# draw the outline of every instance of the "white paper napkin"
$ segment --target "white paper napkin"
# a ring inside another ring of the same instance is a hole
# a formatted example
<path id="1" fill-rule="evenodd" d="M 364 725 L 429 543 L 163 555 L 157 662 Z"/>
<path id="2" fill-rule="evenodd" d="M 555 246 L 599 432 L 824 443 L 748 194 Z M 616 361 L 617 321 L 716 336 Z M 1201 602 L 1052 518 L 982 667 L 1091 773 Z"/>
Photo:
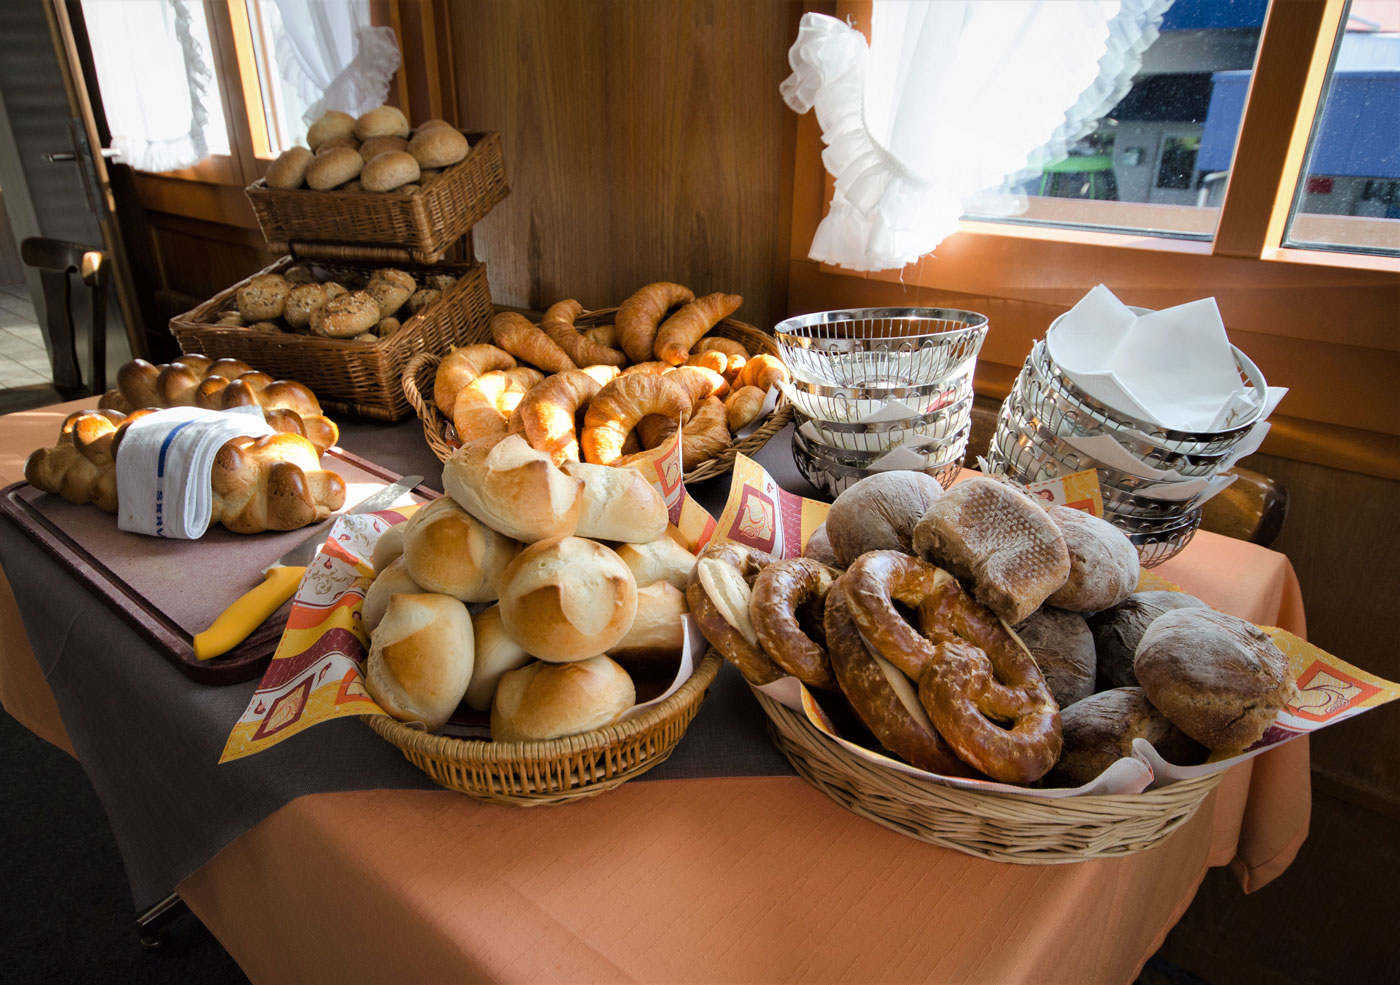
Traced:
<path id="1" fill-rule="evenodd" d="M 127 425 L 117 456 L 118 525 L 121 530 L 168 538 L 197 539 L 207 531 L 212 517 L 211 469 L 217 452 L 226 441 L 237 436 L 261 436 L 275 433 L 256 406 L 236 411 L 217 411 L 178 406 L 147 415 Z"/>

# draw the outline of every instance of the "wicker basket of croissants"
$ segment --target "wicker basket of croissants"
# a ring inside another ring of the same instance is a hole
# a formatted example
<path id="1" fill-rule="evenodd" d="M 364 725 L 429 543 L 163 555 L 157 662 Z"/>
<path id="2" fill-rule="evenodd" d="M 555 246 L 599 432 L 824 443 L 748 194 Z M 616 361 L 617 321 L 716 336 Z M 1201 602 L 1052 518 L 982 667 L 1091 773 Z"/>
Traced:
<path id="1" fill-rule="evenodd" d="M 516 311 L 499 311 L 474 344 L 459 347 L 444 356 L 424 352 L 410 360 L 402 379 L 404 394 L 420 416 L 430 448 L 445 462 L 460 446 L 493 434 L 522 432 L 533 447 L 552 455 L 557 463 L 570 459 L 620 466 L 665 444 L 681 419 L 684 481 L 694 483 L 729 473 L 738 453 L 753 454 L 791 419 L 791 408 L 781 397 L 766 418 L 758 417 L 770 390 L 790 377 L 769 335 L 730 316 L 743 301 L 739 295 L 713 294 L 698 297 L 682 285 L 658 282 L 642 287 L 619 307 L 586 311 L 573 299 L 552 304 L 538 324 Z"/>

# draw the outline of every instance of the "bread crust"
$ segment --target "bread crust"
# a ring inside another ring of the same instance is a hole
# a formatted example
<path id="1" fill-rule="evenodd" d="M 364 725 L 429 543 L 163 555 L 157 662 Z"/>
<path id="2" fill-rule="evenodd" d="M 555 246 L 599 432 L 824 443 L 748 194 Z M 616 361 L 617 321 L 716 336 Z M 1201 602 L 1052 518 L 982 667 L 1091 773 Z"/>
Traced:
<path id="1" fill-rule="evenodd" d="M 1149 702 L 1141 688 L 1133 687 L 1099 692 L 1061 711 L 1063 747 L 1058 761 L 1048 776 L 1048 784 L 1056 786 L 1078 786 L 1092 781 L 1119 759 L 1133 755 L 1132 742 L 1136 737 L 1147 740 L 1167 762 L 1177 765 L 1194 765 L 1204 760 L 1205 750 L 1174 726 Z"/>
<path id="2" fill-rule="evenodd" d="M 676 305 L 690 302 L 694 297 L 693 292 L 685 286 L 669 282 L 653 282 L 642 287 L 627 298 L 619 308 L 615 320 L 618 332 L 618 340 L 623 350 L 634 364 L 644 363 L 652 359 L 659 325 L 667 310 Z"/>
<path id="3" fill-rule="evenodd" d="M 658 326 L 653 351 L 657 359 L 675 366 L 683 365 L 690 353 L 691 346 L 722 320 L 742 306 L 743 296 L 720 293 L 713 293 L 692 300 Z"/>
<path id="4" fill-rule="evenodd" d="M 919 472 L 897 470 L 877 473 L 862 478 L 836 497 L 826 518 L 825 525 L 830 545 L 840 567 L 847 568 L 862 554 L 872 550 L 894 550 L 912 554 L 915 527 L 926 512 L 943 494 L 943 489 L 936 479 Z"/>
<path id="5" fill-rule="evenodd" d="M 580 438 L 580 446 L 585 460 L 598 464 L 611 464 L 620 457 L 627 437 L 641 419 L 649 414 L 658 414 L 683 420 L 689 417 L 692 409 L 689 397 L 680 386 L 665 377 L 639 373 L 622 375 L 605 385 L 590 401 L 585 417 L 585 425 Z"/>
<path id="6" fill-rule="evenodd" d="M 1048 597 L 1047 603 L 1058 608 L 1081 612 L 1095 612 L 1117 605 L 1134 592 L 1140 576 L 1140 564 L 1137 550 L 1124 533 L 1110 522 L 1080 510 L 1055 505 L 1046 510 L 1046 514 L 1059 529 L 1065 541 L 1070 561 L 1070 572 L 1065 584 Z"/>
<path id="7" fill-rule="evenodd" d="M 441 413 L 450 418 L 454 409 L 456 395 L 459 390 L 483 373 L 514 368 L 517 364 L 515 358 L 495 345 L 480 343 L 453 349 L 440 361 L 434 380 L 434 401 Z"/>

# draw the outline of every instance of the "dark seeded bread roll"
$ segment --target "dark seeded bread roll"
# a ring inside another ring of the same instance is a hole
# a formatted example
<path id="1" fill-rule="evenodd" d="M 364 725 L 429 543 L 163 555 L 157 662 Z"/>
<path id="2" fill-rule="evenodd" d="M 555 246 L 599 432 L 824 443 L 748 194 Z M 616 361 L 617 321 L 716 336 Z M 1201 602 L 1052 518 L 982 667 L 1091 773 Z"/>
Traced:
<path id="1" fill-rule="evenodd" d="M 1030 652 L 1061 710 L 1095 693 L 1096 659 L 1094 640 L 1084 616 L 1079 613 L 1044 606 L 1015 627 L 1014 631 Z"/>
<path id="2" fill-rule="evenodd" d="M 1193 765 L 1204 760 L 1205 750 L 1178 729 L 1151 704 L 1141 688 L 1118 688 L 1093 695 L 1060 712 L 1063 741 L 1062 754 L 1048 777 L 1049 785 L 1070 787 L 1082 785 L 1096 778 L 1116 760 L 1132 755 L 1132 739 L 1143 738 L 1150 742 L 1164 759 L 1176 765 Z"/>
<path id="3" fill-rule="evenodd" d="M 1094 638 L 1097 663 L 1097 690 L 1139 686 L 1132 668 L 1137 648 L 1144 632 L 1155 619 L 1167 612 L 1183 608 L 1209 608 L 1199 599 L 1186 593 L 1158 590 L 1134 593 L 1116 607 L 1088 616 L 1088 623 Z"/>
<path id="4" fill-rule="evenodd" d="M 1139 645 L 1133 666 L 1149 701 L 1178 728 L 1215 752 L 1240 752 L 1259 740 L 1282 708 L 1290 702 L 1296 693 L 1285 656 L 1261 629 L 1241 619 L 1209 609 L 1184 609 L 1162 615 L 1149 626 Z"/>

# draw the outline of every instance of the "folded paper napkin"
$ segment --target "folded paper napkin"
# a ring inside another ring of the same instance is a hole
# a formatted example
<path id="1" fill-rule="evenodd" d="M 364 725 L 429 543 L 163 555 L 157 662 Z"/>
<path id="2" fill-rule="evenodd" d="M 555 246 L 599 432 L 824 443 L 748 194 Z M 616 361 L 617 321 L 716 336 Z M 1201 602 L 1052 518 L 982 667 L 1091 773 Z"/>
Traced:
<path id="1" fill-rule="evenodd" d="M 1139 314 L 1122 303 L 1104 286 L 1099 284 L 1048 330 L 1045 341 L 1051 357 L 1080 388 L 1111 409 L 1175 430 L 1202 432 L 1221 431 L 1241 410 L 1253 411 L 1264 396 L 1243 384 L 1214 298 L 1207 298 L 1165 309 Z"/>
<path id="2" fill-rule="evenodd" d="M 275 433 L 256 406 L 230 411 L 215 411 L 192 407 L 168 408 L 145 416 L 127 425 L 117 461 L 118 525 L 121 530 L 168 538 L 197 539 L 209 529 L 212 513 L 211 466 L 220 447 L 233 437 L 260 436 Z"/>

